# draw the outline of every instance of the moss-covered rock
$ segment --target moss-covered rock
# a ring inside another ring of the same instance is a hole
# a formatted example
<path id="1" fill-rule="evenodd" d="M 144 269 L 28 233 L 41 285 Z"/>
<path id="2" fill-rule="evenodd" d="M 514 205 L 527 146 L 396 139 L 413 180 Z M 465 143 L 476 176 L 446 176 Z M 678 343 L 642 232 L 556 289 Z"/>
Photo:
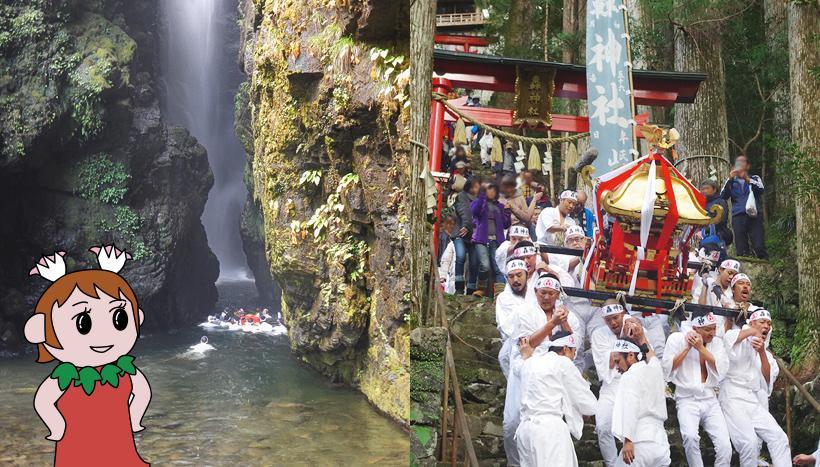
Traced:
<path id="1" fill-rule="evenodd" d="M 410 416 L 411 430 L 411 465 L 436 465 L 436 456 L 438 447 L 439 427 L 442 412 L 441 397 L 444 386 L 443 380 L 447 337 L 446 328 L 416 328 L 410 334 L 410 370 L 411 374 L 410 383 L 411 412 Z"/>
<path id="2" fill-rule="evenodd" d="M 405 121 L 408 112 L 395 97 L 404 84 L 394 79 L 377 72 L 385 57 L 371 58 L 370 51 L 377 47 L 387 58 L 406 54 L 408 1 L 391 4 L 359 0 L 351 2 L 246 0 L 240 4 L 243 45 L 240 58 L 248 78 L 246 106 L 239 95 L 236 103 L 249 109 L 249 123 L 236 125 L 247 149 L 252 150 L 248 182 L 254 205 L 260 208 L 266 260 L 271 274 L 282 290 L 282 308 L 294 353 L 334 380 L 358 387 L 379 409 L 405 424 L 409 415 L 409 337 L 405 317 L 410 309 L 404 298 L 409 289 L 403 240 L 409 231 L 402 199 L 408 182 Z M 370 17 L 391 25 L 387 33 L 376 37 L 367 34 Z"/>
<path id="3" fill-rule="evenodd" d="M 212 310 L 217 297 L 215 286 L 219 266 L 209 249 L 200 219 L 213 179 L 204 149 L 186 130 L 165 125 L 156 94 L 155 48 L 157 0 L 105 1 L 40 0 L 4 2 L 0 9 L 0 101 L 4 118 L 0 122 L 0 216 L 7 221 L 0 223 L 0 297 L 8 298 L 0 301 L 0 351 L 25 349 L 22 328 L 46 282 L 24 275 L 41 254 L 57 249 L 67 251 L 68 270 L 98 266 L 88 247 L 112 242 L 132 252 L 136 259 L 125 267 L 123 274 L 136 291 L 146 315 L 145 331 L 163 330 L 200 321 Z"/>

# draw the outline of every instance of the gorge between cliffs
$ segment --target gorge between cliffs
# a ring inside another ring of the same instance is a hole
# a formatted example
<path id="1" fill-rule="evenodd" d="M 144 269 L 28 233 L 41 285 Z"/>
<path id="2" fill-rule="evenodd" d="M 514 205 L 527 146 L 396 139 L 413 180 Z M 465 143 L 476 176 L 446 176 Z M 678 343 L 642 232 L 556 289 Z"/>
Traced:
<path id="1" fill-rule="evenodd" d="M 39 0 L 4 2 L 0 9 L 0 105 L 5 118 L 0 121 L 0 346 L 0 375 L 11 370 L 21 377 L 0 384 L 0 399 L 9 410 L 0 424 L 17 427 L 17 435 L 0 444 L 0 459 L 23 464 L 41 458 L 44 442 L 31 407 L 31 386 L 50 369 L 36 366 L 22 328 L 47 284 L 26 274 L 41 255 L 63 250 L 68 271 L 97 267 L 89 246 L 113 243 L 134 255 L 122 273 L 134 289 L 147 316 L 135 351 L 158 376 L 156 392 L 166 391 L 149 410 L 160 433 L 172 433 L 179 426 L 193 437 L 218 429 L 210 415 L 186 406 L 183 388 L 215 403 L 239 395 L 235 412 L 251 412 L 309 427 L 322 416 L 322 402 L 341 415 L 351 406 L 348 424 L 374 433 L 374 459 L 408 452 L 404 427 L 409 416 L 409 283 L 405 243 L 409 233 L 405 196 L 409 182 L 406 90 L 408 78 L 408 2 L 247 0 Z M 218 350 L 206 359 L 186 359 L 184 350 L 206 332 L 196 327 L 210 316 L 239 307 L 265 307 L 280 313 L 288 336 L 207 334 Z M 193 448 L 159 442 L 150 429 L 139 439 L 158 460 L 183 457 Z M 281 437 L 254 432 L 253 455 L 269 455 L 282 441 Z M 197 450 L 202 459 L 222 459 L 211 451 L 206 443 Z M 246 428 L 230 414 L 223 415 L 240 436 Z M 12 452 L 29 437 L 37 440 L 27 452 Z M 215 374 L 233 381 L 229 389 L 211 381 Z M 343 426 L 335 436 L 356 437 Z M 178 421 L 175 406 L 188 409 Z M 389 419 L 374 417 L 373 407 Z"/>

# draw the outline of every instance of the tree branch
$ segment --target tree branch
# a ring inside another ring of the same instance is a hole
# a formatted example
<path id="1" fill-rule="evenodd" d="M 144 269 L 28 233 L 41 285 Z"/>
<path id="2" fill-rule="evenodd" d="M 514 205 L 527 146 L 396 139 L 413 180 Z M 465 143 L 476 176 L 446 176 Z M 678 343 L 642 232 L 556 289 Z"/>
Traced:
<path id="1" fill-rule="evenodd" d="M 757 4 L 757 0 L 749 2 L 747 6 L 736 12 L 720 18 L 705 19 L 703 20 L 693 22 L 688 24 L 688 27 L 692 27 L 701 24 L 709 23 L 714 22 L 722 22 L 730 19 L 740 15 L 747 11 L 753 6 Z"/>

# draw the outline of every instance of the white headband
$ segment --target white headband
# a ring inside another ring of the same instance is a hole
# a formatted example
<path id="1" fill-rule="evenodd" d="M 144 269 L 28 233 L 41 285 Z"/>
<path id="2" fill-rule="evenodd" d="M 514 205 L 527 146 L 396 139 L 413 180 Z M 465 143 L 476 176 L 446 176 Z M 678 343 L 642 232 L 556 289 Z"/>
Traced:
<path id="1" fill-rule="evenodd" d="M 619 314 L 626 312 L 623 306 L 619 304 L 609 304 L 601 307 L 601 312 L 603 317 Z"/>
<path id="2" fill-rule="evenodd" d="M 553 277 L 549 276 L 543 276 L 538 278 L 536 282 L 534 287 L 535 289 L 546 288 L 550 288 L 560 292 L 561 286 L 559 281 Z"/>
<path id="3" fill-rule="evenodd" d="M 705 315 L 701 315 L 693 318 L 691 320 L 692 327 L 697 328 L 703 327 L 711 325 L 716 324 L 716 320 L 713 313 L 710 312 Z"/>
<path id="4" fill-rule="evenodd" d="M 720 268 L 732 270 L 739 272 L 740 270 L 740 264 L 739 262 L 735 260 L 728 259 L 724 261 L 720 264 Z"/>
<path id="5" fill-rule="evenodd" d="M 570 199 L 574 201 L 577 201 L 577 193 L 571 190 L 564 190 L 559 196 L 559 200 Z"/>
<path id="6" fill-rule="evenodd" d="M 515 270 L 522 270 L 527 271 L 528 269 L 526 264 L 523 260 L 517 259 L 511 259 L 506 266 L 506 271 L 508 275 Z"/>
<path id="7" fill-rule="evenodd" d="M 531 238 L 530 235 L 529 230 L 525 227 L 521 225 L 512 225 L 509 230 L 509 237 L 524 237 Z"/>
<path id="8" fill-rule="evenodd" d="M 772 321 L 770 312 L 765 309 L 761 308 L 756 310 L 749 316 L 748 321 L 753 321 L 763 319 L 770 321 Z"/>
<path id="9" fill-rule="evenodd" d="M 570 239 L 572 237 L 576 237 L 578 236 L 583 237 L 587 236 L 583 228 L 577 225 L 573 225 L 568 227 L 565 233 L 565 241 Z"/>
<path id="10" fill-rule="evenodd" d="M 734 275 L 730 283 L 730 287 L 733 288 L 738 281 L 744 280 L 748 281 L 751 284 L 750 278 L 745 274 L 741 273 Z"/>
<path id="11" fill-rule="evenodd" d="M 621 339 L 617 339 L 613 347 L 612 352 L 623 353 L 635 353 L 639 355 L 638 361 L 641 359 L 642 353 L 639 347 L 635 344 L 631 342 Z"/>
<path id="12" fill-rule="evenodd" d="M 573 335 L 574 334 L 570 334 L 555 340 L 550 340 L 549 347 L 566 347 L 577 348 L 577 342 Z"/>
<path id="13" fill-rule="evenodd" d="M 513 258 L 519 258 L 527 256 L 531 256 L 535 255 L 537 251 L 536 247 L 527 245 L 529 246 L 523 246 L 514 248 L 513 253 Z"/>

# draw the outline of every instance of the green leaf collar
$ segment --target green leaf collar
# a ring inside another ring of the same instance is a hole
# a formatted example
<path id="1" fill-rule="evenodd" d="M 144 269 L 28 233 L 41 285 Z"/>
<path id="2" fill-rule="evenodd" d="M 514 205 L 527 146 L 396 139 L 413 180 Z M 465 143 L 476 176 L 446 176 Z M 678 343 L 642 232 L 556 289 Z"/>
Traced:
<path id="1" fill-rule="evenodd" d="M 58 385 L 61 391 L 65 391 L 73 382 L 74 386 L 82 386 L 83 391 L 90 396 L 96 386 L 96 382 L 100 380 L 100 384 L 108 384 L 115 388 L 119 386 L 119 377 L 126 373 L 133 376 L 136 372 L 136 368 L 133 363 L 135 357 L 128 355 L 122 355 L 116 362 L 107 364 L 99 371 L 94 367 L 87 366 L 78 369 L 76 366 L 69 362 L 60 363 L 53 371 L 49 377 L 58 381 Z"/>

